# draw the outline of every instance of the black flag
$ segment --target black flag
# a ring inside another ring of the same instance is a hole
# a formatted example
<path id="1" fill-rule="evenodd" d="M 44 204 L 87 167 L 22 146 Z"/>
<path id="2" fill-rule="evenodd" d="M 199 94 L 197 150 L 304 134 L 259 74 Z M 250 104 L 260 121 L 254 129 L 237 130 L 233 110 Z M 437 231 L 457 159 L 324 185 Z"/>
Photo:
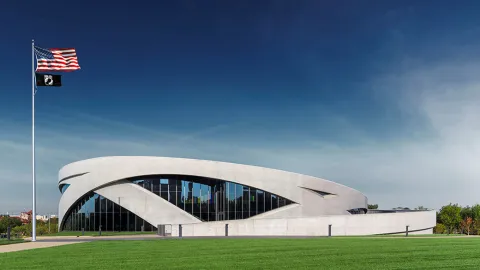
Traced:
<path id="1" fill-rule="evenodd" d="M 45 74 L 43 74 L 35 73 L 36 79 L 36 85 L 39 86 L 49 86 L 58 87 L 62 86 L 61 79 L 61 75 Z"/>

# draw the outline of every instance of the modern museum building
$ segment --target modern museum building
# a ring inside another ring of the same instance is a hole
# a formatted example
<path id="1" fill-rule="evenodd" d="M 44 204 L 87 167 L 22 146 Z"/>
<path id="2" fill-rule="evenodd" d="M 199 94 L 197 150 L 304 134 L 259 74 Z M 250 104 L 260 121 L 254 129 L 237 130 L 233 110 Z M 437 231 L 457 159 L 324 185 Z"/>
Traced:
<path id="1" fill-rule="evenodd" d="M 58 186 L 62 194 L 59 204 L 59 231 L 156 231 L 160 225 L 170 231 L 171 235 L 194 236 L 217 236 L 224 235 L 227 226 L 229 236 L 298 236 L 394 234 L 408 232 L 414 234 L 430 234 L 436 223 L 436 211 L 378 211 L 370 212 L 367 208 L 367 197 L 357 190 L 320 178 L 268 168 L 214 161 L 178 158 L 134 156 L 114 156 L 89 159 L 68 164 L 60 170 Z"/>

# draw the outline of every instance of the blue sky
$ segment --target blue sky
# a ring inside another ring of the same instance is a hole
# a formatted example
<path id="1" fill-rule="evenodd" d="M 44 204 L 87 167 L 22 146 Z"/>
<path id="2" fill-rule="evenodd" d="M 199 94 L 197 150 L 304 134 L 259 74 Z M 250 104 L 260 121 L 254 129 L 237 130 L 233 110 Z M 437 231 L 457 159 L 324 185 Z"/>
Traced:
<path id="1" fill-rule="evenodd" d="M 59 195 L 56 183 L 58 170 L 67 163 L 86 158 L 110 155 L 153 155 L 210 159 L 271 167 L 322 177 L 356 188 L 367 195 L 370 203 L 378 203 L 382 208 L 423 206 L 437 208 L 450 202 L 458 202 L 464 205 L 478 203 L 480 138 L 480 79 L 479 48 L 480 20 L 477 13 L 480 3 L 464 1 L 456 5 L 440 1 L 218 1 L 117 1 L 115 5 L 84 0 L 80 5 L 51 0 L 48 5 L 55 13 L 42 12 L 31 2 L 1 4 L 0 17 L 3 38 L 0 44 L 0 146 L 0 180 L 5 188 L 0 188 L 0 212 L 18 212 L 31 207 L 30 125 L 31 117 L 31 38 L 41 47 L 76 47 L 81 70 L 63 75 L 63 88 L 41 88 L 36 96 L 38 212 L 56 212 Z"/>

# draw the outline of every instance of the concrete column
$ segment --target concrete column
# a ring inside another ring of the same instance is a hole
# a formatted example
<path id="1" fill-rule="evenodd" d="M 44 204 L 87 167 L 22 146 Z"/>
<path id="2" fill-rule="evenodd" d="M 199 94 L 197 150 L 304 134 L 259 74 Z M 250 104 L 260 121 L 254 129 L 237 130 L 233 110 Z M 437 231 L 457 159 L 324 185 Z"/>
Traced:
<path id="1" fill-rule="evenodd" d="M 328 226 L 328 236 L 331 237 L 332 236 L 331 231 L 332 226 L 330 223 Z"/>
<path id="2" fill-rule="evenodd" d="M 228 224 L 225 224 L 225 236 L 228 236 Z"/>
<path id="3" fill-rule="evenodd" d="M 7 229 L 7 240 L 10 240 L 11 238 L 11 226 L 8 226 Z"/>
<path id="4" fill-rule="evenodd" d="M 182 226 L 180 223 L 179 228 L 179 237 L 182 237 Z"/>

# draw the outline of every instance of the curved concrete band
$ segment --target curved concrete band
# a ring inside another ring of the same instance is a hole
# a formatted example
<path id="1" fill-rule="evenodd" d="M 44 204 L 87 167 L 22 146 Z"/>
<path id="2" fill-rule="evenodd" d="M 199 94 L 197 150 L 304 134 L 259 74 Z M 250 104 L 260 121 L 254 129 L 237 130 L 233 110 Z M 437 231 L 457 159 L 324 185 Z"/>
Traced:
<path id="1" fill-rule="evenodd" d="M 92 191 L 115 202 L 118 197 L 122 197 L 122 206 L 153 225 L 162 224 L 181 224 L 195 226 L 200 234 L 190 233 L 194 235 L 212 235 L 213 228 L 226 222 L 204 222 L 153 193 L 127 180 L 132 177 L 155 175 L 181 175 L 196 176 L 217 179 L 252 187 L 276 194 L 294 202 L 293 204 L 242 220 L 229 221 L 231 226 L 257 228 L 253 231 L 232 228 L 234 235 L 237 230 L 239 235 L 269 235 L 265 228 L 280 235 L 312 235 L 309 225 L 320 228 L 323 223 L 336 223 L 335 228 L 343 232 L 343 235 L 359 234 L 395 233 L 400 228 L 410 225 L 412 230 L 431 230 L 435 224 L 435 216 L 430 212 L 379 214 L 363 214 L 351 215 L 348 209 L 367 209 L 367 197 L 357 190 L 324 179 L 269 168 L 213 161 L 179 158 L 135 156 L 116 156 L 114 157 L 100 157 L 71 163 L 62 168 L 59 173 L 59 186 L 66 184 L 70 185 L 62 195 L 59 205 L 59 224 L 63 224 L 66 214 L 75 203 L 86 194 Z M 271 230 L 272 226 L 278 230 Z M 321 235 L 317 232 L 313 235 Z"/>

